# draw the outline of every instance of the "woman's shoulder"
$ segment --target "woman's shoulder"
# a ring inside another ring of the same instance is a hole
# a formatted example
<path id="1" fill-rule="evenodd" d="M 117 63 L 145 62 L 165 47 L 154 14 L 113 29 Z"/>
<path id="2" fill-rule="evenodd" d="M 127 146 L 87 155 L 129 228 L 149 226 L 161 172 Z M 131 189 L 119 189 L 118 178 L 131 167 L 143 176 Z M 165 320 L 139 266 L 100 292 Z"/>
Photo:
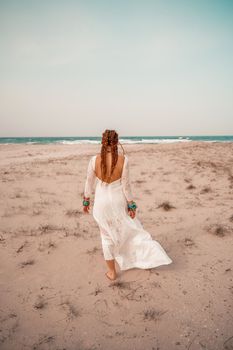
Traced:
<path id="1" fill-rule="evenodd" d="M 92 165 L 93 169 L 95 165 L 96 155 L 94 155 L 90 157 L 89 161 Z"/>
<path id="2" fill-rule="evenodd" d="M 128 161 L 129 160 L 128 155 L 124 154 L 123 156 L 122 154 L 123 159 L 126 161 Z"/>
<path id="3" fill-rule="evenodd" d="M 123 154 L 118 154 L 118 157 L 122 158 L 120 159 L 125 159 L 126 156 Z"/>
<path id="4" fill-rule="evenodd" d="M 117 156 L 120 157 L 121 161 L 121 164 L 124 166 L 128 161 L 128 156 L 125 154 L 121 154 Z"/>
<path id="5" fill-rule="evenodd" d="M 101 154 L 100 153 L 93 155 L 91 158 L 93 162 L 95 162 L 97 158 L 97 162 L 100 158 L 101 160 Z"/>
<path id="6" fill-rule="evenodd" d="M 91 160 L 95 160 L 98 155 L 98 154 L 91 156 L 90 160 L 91 158 Z"/>

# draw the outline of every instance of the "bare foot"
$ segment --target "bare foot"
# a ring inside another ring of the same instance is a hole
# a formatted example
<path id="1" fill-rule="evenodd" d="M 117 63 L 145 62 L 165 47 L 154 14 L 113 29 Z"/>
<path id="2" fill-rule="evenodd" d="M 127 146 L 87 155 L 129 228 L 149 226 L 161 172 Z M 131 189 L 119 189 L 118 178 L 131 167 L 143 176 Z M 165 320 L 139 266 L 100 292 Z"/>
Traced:
<path id="1" fill-rule="evenodd" d="M 117 275 L 115 271 L 109 271 L 105 273 L 106 277 L 110 279 L 111 280 L 115 280 L 117 277 Z"/>

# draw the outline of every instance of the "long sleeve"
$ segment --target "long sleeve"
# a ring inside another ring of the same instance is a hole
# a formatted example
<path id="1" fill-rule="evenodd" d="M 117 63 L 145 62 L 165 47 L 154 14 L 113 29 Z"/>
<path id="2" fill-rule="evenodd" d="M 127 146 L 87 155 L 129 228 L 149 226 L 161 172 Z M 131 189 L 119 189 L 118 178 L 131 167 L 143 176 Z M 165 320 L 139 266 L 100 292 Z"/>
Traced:
<path id="1" fill-rule="evenodd" d="M 129 201 L 133 200 L 133 196 L 131 188 L 130 179 L 129 162 L 128 158 L 125 154 L 124 165 L 123 163 L 122 179 L 121 184 L 122 182 L 122 188 L 125 196 L 127 200 L 128 201 Z"/>
<path id="2" fill-rule="evenodd" d="M 87 169 L 87 174 L 84 189 L 84 196 L 86 197 L 90 197 L 92 192 L 93 191 L 96 178 L 96 176 L 94 170 L 94 155 L 90 160 Z"/>

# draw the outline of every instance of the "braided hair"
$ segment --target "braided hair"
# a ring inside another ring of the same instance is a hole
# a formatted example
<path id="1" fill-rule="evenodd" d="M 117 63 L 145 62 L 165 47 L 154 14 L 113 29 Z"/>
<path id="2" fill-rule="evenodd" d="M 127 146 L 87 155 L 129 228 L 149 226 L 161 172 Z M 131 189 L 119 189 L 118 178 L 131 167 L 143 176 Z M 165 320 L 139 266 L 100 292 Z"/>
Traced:
<path id="1" fill-rule="evenodd" d="M 106 129 L 103 133 L 102 135 L 102 139 L 101 144 L 102 144 L 101 151 L 101 171 L 102 183 L 106 177 L 107 169 L 106 162 L 107 146 L 111 146 L 112 160 L 110 175 L 107 177 L 109 181 L 111 177 L 118 159 L 118 142 L 120 143 L 118 140 L 118 133 L 114 130 L 110 130 Z M 124 153 L 125 153 L 123 148 L 121 144 L 120 144 L 122 148 Z"/>

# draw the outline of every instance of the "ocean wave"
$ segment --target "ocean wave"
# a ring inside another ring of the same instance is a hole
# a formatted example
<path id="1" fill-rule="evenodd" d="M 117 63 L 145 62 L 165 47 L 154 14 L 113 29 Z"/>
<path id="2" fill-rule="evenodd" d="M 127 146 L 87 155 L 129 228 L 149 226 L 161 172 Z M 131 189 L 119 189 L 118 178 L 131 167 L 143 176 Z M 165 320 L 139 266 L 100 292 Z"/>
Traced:
<path id="1" fill-rule="evenodd" d="M 154 138 L 156 139 L 146 139 L 136 140 L 120 139 L 120 142 L 123 144 L 149 144 L 166 143 L 183 142 L 193 141 L 189 139 L 179 139 L 181 138 L 175 139 L 158 139 Z"/>
<path id="2" fill-rule="evenodd" d="M 75 144 L 100 144 L 100 141 L 96 140 L 90 140 L 86 139 L 84 140 L 71 140 L 73 141 L 63 140 L 55 141 L 54 143 L 70 144 L 72 145 Z"/>

